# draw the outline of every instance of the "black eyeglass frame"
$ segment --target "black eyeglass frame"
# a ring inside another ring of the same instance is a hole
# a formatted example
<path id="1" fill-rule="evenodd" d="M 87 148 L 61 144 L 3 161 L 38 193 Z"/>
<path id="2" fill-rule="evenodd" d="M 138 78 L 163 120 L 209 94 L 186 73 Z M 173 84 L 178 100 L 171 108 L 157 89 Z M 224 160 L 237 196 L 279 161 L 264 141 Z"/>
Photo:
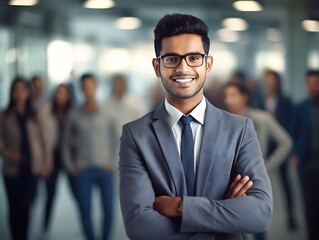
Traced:
<path id="1" fill-rule="evenodd" d="M 184 59 L 185 59 L 186 64 L 190 67 L 198 67 L 202 66 L 204 62 L 204 58 L 208 57 L 208 54 L 196 53 L 189 53 L 184 55 L 174 54 L 168 53 L 170 54 L 161 55 L 157 57 L 158 60 L 163 59 L 163 66 L 166 68 L 177 68 L 180 64 L 183 58 Z M 179 57 L 179 61 L 177 65 L 176 66 L 172 66 L 168 67 L 165 65 L 164 58 L 169 56 L 175 57 Z M 201 56 L 202 61 L 200 65 L 190 65 L 188 62 L 187 57 L 191 55 L 196 55 Z"/>

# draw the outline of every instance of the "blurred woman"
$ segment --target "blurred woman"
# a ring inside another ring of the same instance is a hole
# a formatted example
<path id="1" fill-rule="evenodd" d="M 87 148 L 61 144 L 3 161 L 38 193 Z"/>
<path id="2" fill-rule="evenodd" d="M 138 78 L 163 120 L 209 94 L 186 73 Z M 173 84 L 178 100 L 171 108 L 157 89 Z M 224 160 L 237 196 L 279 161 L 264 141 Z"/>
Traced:
<path id="1" fill-rule="evenodd" d="M 28 238 L 29 216 L 32 203 L 35 197 L 38 176 L 44 177 L 48 177 L 52 164 L 50 142 L 46 129 L 45 122 L 43 118 L 32 110 L 29 85 L 21 78 L 16 78 L 11 85 L 9 105 L 5 111 L 0 114 L 0 153 L 3 158 L 3 169 L 4 181 L 7 197 L 9 209 L 9 222 L 12 240 L 24 240 Z"/>
<path id="2" fill-rule="evenodd" d="M 281 83 L 282 85 L 282 80 L 280 75 L 278 72 L 271 70 L 266 70 L 264 73 L 263 78 L 265 86 L 265 93 L 264 102 L 261 108 L 269 112 L 278 122 L 286 131 L 292 135 L 293 111 L 293 106 L 291 101 L 288 97 L 283 94 Z M 289 164 L 290 154 L 282 163 L 279 168 L 280 178 L 281 179 L 285 197 L 287 214 L 287 223 L 290 230 L 294 230 L 297 228 L 297 224 L 295 216 L 294 203 L 292 188 L 292 181 L 289 177 Z M 276 147 L 276 143 L 270 142 L 269 152 L 272 152 Z"/>
<path id="3" fill-rule="evenodd" d="M 260 110 L 252 108 L 248 106 L 249 97 L 250 93 L 246 85 L 241 83 L 235 82 L 230 82 L 224 86 L 225 105 L 227 110 L 234 114 L 241 115 L 251 118 L 254 124 L 257 135 L 260 145 L 265 161 L 265 166 L 269 174 L 273 169 L 275 169 L 279 167 L 286 158 L 290 152 L 292 145 L 292 140 L 288 133 L 285 130 L 273 117 L 270 113 Z M 255 234 L 255 240 L 266 240 L 266 232 L 262 232 Z M 276 144 L 276 148 L 269 152 L 270 148 L 269 144 L 271 140 Z"/>
<path id="4" fill-rule="evenodd" d="M 48 230 L 51 218 L 52 208 L 55 196 L 56 190 L 56 186 L 59 173 L 63 168 L 63 164 L 61 150 L 62 135 L 64 127 L 65 120 L 71 108 L 71 94 L 69 86 L 65 84 L 60 84 L 56 89 L 53 95 L 52 104 L 52 116 L 54 120 L 57 132 L 56 141 L 54 148 L 53 157 L 54 164 L 50 176 L 46 180 L 46 186 L 47 196 L 44 215 L 44 219 L 43 230 L 45 234 Z M 70 187 L 71 185 L 71 190 L 74 196 L 74 187 L 71 179 L 69 176 Z"/>

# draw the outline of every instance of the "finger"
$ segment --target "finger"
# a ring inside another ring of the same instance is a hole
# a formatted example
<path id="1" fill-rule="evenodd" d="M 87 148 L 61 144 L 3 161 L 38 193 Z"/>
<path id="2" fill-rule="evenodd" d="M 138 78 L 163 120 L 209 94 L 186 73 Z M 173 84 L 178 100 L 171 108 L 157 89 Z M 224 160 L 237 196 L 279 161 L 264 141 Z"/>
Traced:
<path id="1" fill-rule="evenodd" d="M 227 198 L 229 198 L 231 196 L 232 192 L 233 189 L 236 184 L 240 181 L 241 177 L 241 176 L 242 175 L 238 174 L 230 186 L 227 192 L 226 197 Z"/>
<path id="2" fill-rule="evenodd" d="M 253 183 L 254 182 L 250 181 L 248 182 L 244 185 L 240 191 L 239 190 L 235 197 L 239 197 L 245 195 L 246 195 L 246 193 L 253 184 Z"/>
<path id="3" fill-rule="evenodd" d="M 234 188 L 235 185 L 240 181 L 241 177 L 241 176 L 242 175 L 238 174 L 230 186 L 230 189 Z"/>
<path id="4" fill-rule="evenodd" d="M 231 190 L 231 192 L 230 197 L 232 198 L 238 196 L 238 192 L 242 189 L 249 180 L 249 178 L 250 177 L 246 176 L 242 178 L 241 178 L 239 182 L 237 182 L 237 183 Z"/>

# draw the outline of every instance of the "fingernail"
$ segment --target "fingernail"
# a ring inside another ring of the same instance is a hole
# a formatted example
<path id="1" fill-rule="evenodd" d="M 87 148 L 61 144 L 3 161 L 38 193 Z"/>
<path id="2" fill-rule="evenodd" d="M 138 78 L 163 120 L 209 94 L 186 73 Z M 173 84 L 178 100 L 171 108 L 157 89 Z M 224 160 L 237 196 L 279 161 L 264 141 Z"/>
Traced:
<path id="1" fill-rule="evenodd" d="M 246 176 L 245 175 L 244 180 L 248 180 L 247 181 L 250 179 L 248 178 L 250 177 Z"/>

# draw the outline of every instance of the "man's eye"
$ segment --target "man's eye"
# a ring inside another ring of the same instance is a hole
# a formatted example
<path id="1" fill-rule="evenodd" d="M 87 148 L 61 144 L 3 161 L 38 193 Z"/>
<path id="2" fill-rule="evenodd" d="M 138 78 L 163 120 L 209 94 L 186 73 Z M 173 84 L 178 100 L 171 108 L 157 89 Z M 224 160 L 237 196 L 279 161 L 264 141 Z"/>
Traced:
<path id="1" fill-rule="evenodd" d="M 165 58 L 165 62 L 171 63 L 175 63 L 178 62 L 179 58 L 180 57 L 174 56 L 168 56 L 166 57 Z"/>
<path id="2" fill-rule="evenodd" d="M 199 61 L 201 58 L 201 56 L 199 55 L 192 55 L 188 56 L 188 59 L 193 62 Z"/>

